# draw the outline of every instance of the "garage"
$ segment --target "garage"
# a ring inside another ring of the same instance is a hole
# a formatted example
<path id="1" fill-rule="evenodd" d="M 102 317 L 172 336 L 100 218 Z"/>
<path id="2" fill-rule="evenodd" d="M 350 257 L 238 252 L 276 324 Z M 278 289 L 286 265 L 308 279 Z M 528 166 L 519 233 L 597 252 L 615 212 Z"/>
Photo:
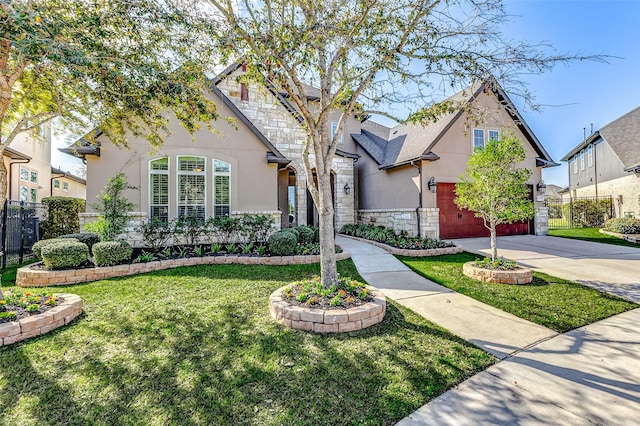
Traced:
<path id="1" fill-rule="evenodd" d="M 485 227 L 482 219 L 475 217 L 473 212 L 465 209 L 459 209 L 454 202 L 455 194 L 454 189 L 456 184 L 438 182 L 437 189 L 437 206 L 439 210 L 440 239 L 449 239 L 479 237 L 489 237 L 489 230 Z M 497 228 L 497 236 L 516 235 L 533 234 L 533 220 L 500 225 Z M 530 191 L 530 198 L 532 199 L 532 191 Z"/>

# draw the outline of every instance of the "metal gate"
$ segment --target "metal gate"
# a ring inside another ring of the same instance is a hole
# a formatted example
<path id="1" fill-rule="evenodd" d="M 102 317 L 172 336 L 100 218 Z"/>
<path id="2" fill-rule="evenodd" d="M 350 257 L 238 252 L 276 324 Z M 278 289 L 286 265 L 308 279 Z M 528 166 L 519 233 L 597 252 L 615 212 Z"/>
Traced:
<path id="1" fill-rule="evenodd" d="M 591 227 L 602 227 L 606 221 L 614 216 L 614 208 L 613 201 L 611 196 L 602 196 L 594 197 L 576 197 L 565 200 L 555 199 L 549 199 L 544 202 L 548 209 L 549 225 L 549 229 L 565 229 Z"/>
<path id="2" fill-rule="evenodd" d="M 42 221 L 46 219 L 47 211 L 47 206 L 42 204 L 20 201 L 6 200 L 3 207 L 0 225 L 0 234 L 2 254 L 2 268 L 5 268 L 7 263 L 21 263 L 25 260 L 32 258 L 33 254 L 31 248 L 40 238 L 40 225 Z"/>

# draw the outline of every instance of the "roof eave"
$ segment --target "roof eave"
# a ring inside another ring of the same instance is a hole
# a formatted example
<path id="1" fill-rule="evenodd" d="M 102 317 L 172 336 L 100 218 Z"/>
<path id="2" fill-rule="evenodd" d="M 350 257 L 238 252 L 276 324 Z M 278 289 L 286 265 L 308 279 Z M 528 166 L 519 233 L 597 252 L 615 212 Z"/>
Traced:
<path id="1" fill-rule="evenodd" d="M 559 166 L 562 164 L 552 161 L 548 161 L 542 158 L 538 157 L 537 159 L 536 157 L 536 167 L 547 168 Z"/>
<path id="2" fill-rule="evenodd" d="M 595 131 L 572 149 L 564 156 L 559 161 L 570 161 L 571 158 L 584 148 L 602 138 L 599 131 Z"/>
<path id="3" fill-rule="evenodd" d="M 429 152 L 418 157 L 400 162 L 386 165 L 379 167 L 379 170 L 386 170 L 403 166 L 408 165 L 417 161 L 430 161 L 430 162 L 439 160 L 440 158 L 438 155 L 432 152 Z"/>
<path id="4" fill-rule="evenodd" d="M 352 153 L 337 149 L 336 151 L 336 155 L 346 158 L 356 159 L 360 158 L 360 155 L 358 154 Z"/>

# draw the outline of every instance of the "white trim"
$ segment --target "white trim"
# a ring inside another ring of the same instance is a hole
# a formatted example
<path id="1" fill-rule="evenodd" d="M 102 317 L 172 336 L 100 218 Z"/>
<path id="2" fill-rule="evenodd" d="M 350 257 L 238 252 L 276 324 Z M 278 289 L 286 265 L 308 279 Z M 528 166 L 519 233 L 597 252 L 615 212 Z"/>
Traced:
<path id="1" fill-rule="evenodd" d="M 491 137 L 491 134 L 494 133 L 496 134 L 495 140 L 499 140 L 500 136 L 500 132 L 499 130 L 489 129 L 487 132 L 487 142 L 492 140 L 495 139 Z"/>
<path id="2" fill-rule="evenodd" d="M 148 170 L 147 174 L 148 184 L 147 192 L 148 200 L 148 208 L 149 210 L 147 214 L 150 220 L 152 217 L 152 207 L 161 206 L 163 205 L 159 204 L 152 204 L 152 190 L 153 189 L 151 177 L 152 174 L 164 175 L 168 176 L 167 181 L 167 205 L 166 203 L 167 211 L 167 220 L 170 220 L 171 189 L 170 186 L 170 167 L 171 163 L 169 155 L 164 157 L 155 158 L 148 160 Z M 167 170 L 154 170 L 150 167 L 152 163 L 162 159 L 167 159 Z"/>
<path id="3" fill-rule="evenodd" d="M 207 159 L 205 156 L 197 155 L 177 155 L 176 168 L 176 185 L 175 189 L 176 197 L 176 214 L 179 216 L 180 207 L 192 205 L 195 206 L 200 206 L 204 207 L 204 221 L 207 217 L 207 203 L 208 199 L 207 194 L 207 174 L 206 169 Z M 204 176 L 204 192 L 203 194 L 204 198 L 202 204 L 180 204 L 180 176 Z M 189 157 L 200 158 L 204 160 L 204 170 L 200 171 L 180 171 L 180 159 L 184 157 Z"/>
<path id="4" fill-rule="evenodd" d="M 480 148 L 484 148 L 486 144 L 485 141 L 485 129 L 475 128 L 472 131 L 472 152 L 474 152 L 477 147 L 480 147 L 476 145 L 476 131 L 481 132 L 482 132 L 482 147 Z"/>
<path id="5" fill-rule="evenodd" d="M 593 154 L 594 146 L 593 144 L 589 144 L 587 149 L 588 155 L 588 166 L 591 167 L 593 166 Z"/>
<path id="6" fill-rule="evenodd" d="M 580 151 L 580 171 L 585 170 L 585 151 L 584 149 Z"/>
<path id="7" fill-rule="evenodd" d="M 212 158 L 212 211 L 212 215 L 210 216 L 216 217 L 216 206 L 228 206 L 230 217 L 232 212 L 231 207 L 232 195 L 231 197 L 232 187 L 232 179 L 231 174 L 232 168 L 232 164 L 226 161 L 215 158 Z M 216 193 L 215 195 L 216 188 L 216 184 L 215 180 L 217 176 L 224 176 L 228 177 L 228 204 L 216 204 Z M 216 161 L 223 163 L 228 166 L 228 172 L 217 172 L 215 166 Z"/>
<path id="8" fill-rule="evenodd" d="M 331 129 L 332 141 L 335 137 L 338 126 L 339 123 L 334 121 L 332 121 L 330 125 L 331 125 Z M 343 132 L 341 132 L 339 136 L 338 143 L 341 144 L 343 143 Z"/>

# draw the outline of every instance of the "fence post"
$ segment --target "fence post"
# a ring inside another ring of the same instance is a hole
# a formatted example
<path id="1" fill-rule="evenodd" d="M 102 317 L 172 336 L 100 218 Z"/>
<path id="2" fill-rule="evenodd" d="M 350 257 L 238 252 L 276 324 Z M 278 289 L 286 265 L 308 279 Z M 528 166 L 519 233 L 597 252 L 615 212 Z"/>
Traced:
<path id="1" fill-rule="evenodd" d="M 20 224 L 21 222 L 20 231 L 20 246 L 19 263 L 23 263 L 24 247 L 24 235 L 25 227 L 24 206 L 24 201 L 20 201 Z"/>
<path id="2" fill-rule="evenodd" d="M 6 247 L 7 231 L 6 232 L 7 223 L 8 199 L 4 200 L 4 205 L 2 213 L 2 233 L 1 237 L 2 241 L 1 243 L 2 249 L 2 269 L 6 269 L 6 259 L 7 255 L 6 251 Z"/>

